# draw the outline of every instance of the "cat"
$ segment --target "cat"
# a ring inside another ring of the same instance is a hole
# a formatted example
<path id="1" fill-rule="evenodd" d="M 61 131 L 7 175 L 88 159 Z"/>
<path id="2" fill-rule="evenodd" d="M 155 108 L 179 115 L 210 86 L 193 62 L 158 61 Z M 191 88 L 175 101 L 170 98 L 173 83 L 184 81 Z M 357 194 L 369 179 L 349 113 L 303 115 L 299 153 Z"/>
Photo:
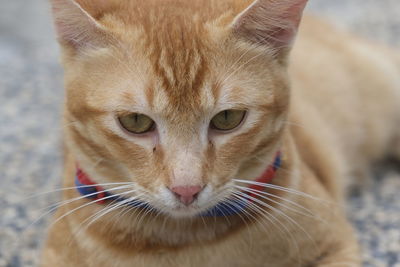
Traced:
<path id="1" fill-rule="evenodd" d="M 369 43 L 343 32 L 316 18 L 302 15 L 307 0 L 74 0 L 51 0 L 65 73 L 66 98 L 64 111 L 65 161 L 63 201 L 56 212 L 43 252 L 42 266 L 147 266 L 360 266 L 359 247 L 353 230 L 343 212 L 345 188 L 357 176 L 366 173 L 371 162 L 400 152 L 400 52 Z"/>

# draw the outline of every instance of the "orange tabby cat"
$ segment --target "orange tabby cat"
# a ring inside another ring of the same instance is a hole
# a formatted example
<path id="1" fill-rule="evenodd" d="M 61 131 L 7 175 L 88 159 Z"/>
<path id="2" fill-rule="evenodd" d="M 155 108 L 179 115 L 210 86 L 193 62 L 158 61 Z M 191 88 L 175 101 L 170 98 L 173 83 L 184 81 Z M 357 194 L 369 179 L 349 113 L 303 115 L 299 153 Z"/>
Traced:
<path id="1" fill-rule="evenodd" d="M 64 186 L 77 188 L 65 191 L 45 246 L 42 266 L 133 266 L 137 267 L 166 266 L 359 266 L 358 246 L 351 227 L 344 216 L 341 203 L 346 182 L 366 170 L 369 163 L 390 153 L 400 153 L 400 57 L 392 51 L 363 42 L 309 17 L 303 20 L 296 43 L 289 55 L 307 0 L 52 0 L 56 27 L 62 49 L 66 88 L 65 121 L 65 163 Z"/>

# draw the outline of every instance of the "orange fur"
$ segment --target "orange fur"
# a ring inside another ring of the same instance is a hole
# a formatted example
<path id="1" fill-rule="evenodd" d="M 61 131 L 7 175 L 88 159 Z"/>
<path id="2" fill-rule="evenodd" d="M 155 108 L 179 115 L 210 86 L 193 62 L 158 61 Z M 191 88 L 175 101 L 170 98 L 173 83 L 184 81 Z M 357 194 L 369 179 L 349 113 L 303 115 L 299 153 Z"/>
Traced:
<path id="1" fill-rule="evenodd" d="M 86 220 L 106 207 L 95 203 L 79 209 L 90 202 L 84 198 L 59 207 L 45 247 L 42 266 L 323 266 L 336 263 L 359 266 L 358 247 L 351 228 L 344 216 L 341 205 L 347 180 L 375 160 L 384 157 L 390 150 L 399 135 L 400 111 L 398 105 L 400 98 L 399 62 L 391 61 L 393 51 L 370 44 L 338 31 L 318 20 L 308 17 L 302 23 L 298 38 L 288 61 L 288 53 L 306 0 L 261 0 L 254 2 L 247 0 L 165 0 L 131 1 L 117 0 L 96 2 L 88 0 L 52 0 L 65 69 L 66 101 L 64 114 L 66 151 L 64 185 L 72 187 L 76 161 L 98 183 L 133 182 L 136 195 L 165 213 L 156 214 L 138 209 L 123 212 L 113 211 L 85 226 Z M 216 205 L 219 191 L 227 198 L 233 186 L 232 178 L 252 180 L 259 176 L 272 160 L 277 149 L 283 152 L 283 165 L 272 183 L 301 193 L 270 188 L 265 191 L 276 196 L 254 202 L 257 207 L 247 213 L 226 218 L 200 218 L 194 214 Z M 249 111 L 243 125 L 231 133 L 219 134 L 208 129 L 209 122 L 216 113 L 228 109 L 241 109 Z M 119 127 L 116 117 L 134 112 L 146 114 L 157 123 L 157 134 L 129 135 Z M 201 185 L 205 188 L 193 206 L 182 208 L 165 188 L 177 185 Z M 62 194 L 66 201 L 80 196 L 73 189 Z"/>

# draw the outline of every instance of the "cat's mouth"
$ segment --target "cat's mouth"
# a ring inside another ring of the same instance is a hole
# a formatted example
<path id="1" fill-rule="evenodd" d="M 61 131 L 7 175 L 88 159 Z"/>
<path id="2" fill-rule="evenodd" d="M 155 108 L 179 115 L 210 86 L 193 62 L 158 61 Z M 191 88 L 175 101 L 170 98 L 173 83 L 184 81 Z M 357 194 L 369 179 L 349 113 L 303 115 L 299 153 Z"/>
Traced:
<path id="1" fill-rule="evenodd" d="M 154 203 L 154 206 L 160 208 L 158 210 L 169 216 L 176 218 L 212 217 L 224 217 L 236 215 L 243 213 L 248 207 L 253 198 L 251 195 L 244 192 L 235 193 L 232 189 L 235 186 L 231 183 L 226 185 L 223 189 L 218 192 L 213 191 L 210 186 L 206 186 L 205 188 L 194 202 L 189 205 L 186 205 L 178 200 L 177 199 L 168 199 L 168 197 L 163 198 L 163 202 Z"/>
<path id="2" fill-rule="evenodd" d="M 203 217 L 212 217 L 229 216 L 234 215 L 240 213 L 245 209 L 247 205 L 246 200 L 239 200 L 232 198 L 219 202 L 207 208 L 201 207 L 195 204 L 189 206 L 183 205 L 178 205 L 174 207 L 165 212 L 170 216 L 178 218 Z"/>
<path id="3" fill-rule="evenodd" d="M 201 208 L 200 208 L 196 205 L 187 206 L 183 205 L 178 205 L 177 207 L 173 208 L 168 211 L 166 211 L 167 215 L 178 218 L 182 218 L 193 217 L 199 216 L 199 215 L 201 212 Z"/>

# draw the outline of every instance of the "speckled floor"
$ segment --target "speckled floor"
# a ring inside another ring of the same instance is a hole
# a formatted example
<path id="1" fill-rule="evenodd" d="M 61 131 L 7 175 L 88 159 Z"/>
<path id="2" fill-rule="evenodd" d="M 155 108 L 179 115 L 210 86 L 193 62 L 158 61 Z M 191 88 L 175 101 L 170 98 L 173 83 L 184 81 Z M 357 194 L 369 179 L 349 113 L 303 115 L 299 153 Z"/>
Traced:
<path id="1" fill-rule="evenodd" d="M 46 0 L 0 0 L 0 267 L 25 267 L 34 266 L 39 256 L 40 243 L 43 238 L 46 220 L 35 222 L 44 211 L 39 209 L 45 207 L 57 201 L 57 195 L 45 195 L 35 198 L 27 199 L 28 195 L 57 188 L 60 180 L 60 105 L 63 99 L 62 80 L 62 72 L 58 62 L 58 51 L 52 31 L 49 10 Z M 365 186 L 350 197 L 349 216 L 359 231 L 359 236 L 364 249 L 365 266 L 393 266 L 400 267 L 400 193 L 400 174 L 392 168 L 386 168 Z M 364 36 L 400 47 L 400 0 L 310 0 L 310 9 L 316 13 L 325 15 L 333 21 Z"/>

